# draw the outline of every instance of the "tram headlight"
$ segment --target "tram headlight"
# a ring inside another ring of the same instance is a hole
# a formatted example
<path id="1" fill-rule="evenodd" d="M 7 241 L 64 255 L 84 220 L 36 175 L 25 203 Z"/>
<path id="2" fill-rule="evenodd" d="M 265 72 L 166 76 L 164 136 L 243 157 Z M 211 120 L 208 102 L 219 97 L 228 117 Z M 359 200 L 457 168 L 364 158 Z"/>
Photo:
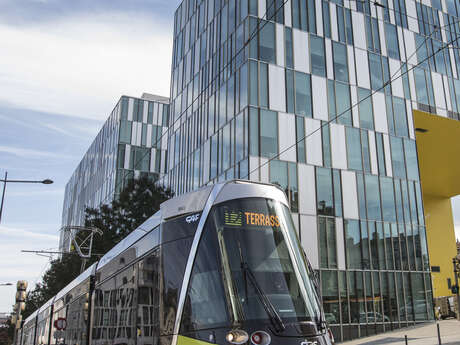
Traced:
<path id="1" fill-rule="evenodd" d="M 269 345 L 271 342 L 271 338 L 269 334 L 263 331 L 255 331 L 251 336 L 251 343 L 255 345 Z"/>
<path id="2" fill-rule="evenodd" d="M 226 338 L 227 342 L 231 343 L 232 344 L 243 344 L 247 342 L 249 338 L 249 337 L 246 331 L 236 329 L 238 330 L 232 330 L 227 333 Z"/>

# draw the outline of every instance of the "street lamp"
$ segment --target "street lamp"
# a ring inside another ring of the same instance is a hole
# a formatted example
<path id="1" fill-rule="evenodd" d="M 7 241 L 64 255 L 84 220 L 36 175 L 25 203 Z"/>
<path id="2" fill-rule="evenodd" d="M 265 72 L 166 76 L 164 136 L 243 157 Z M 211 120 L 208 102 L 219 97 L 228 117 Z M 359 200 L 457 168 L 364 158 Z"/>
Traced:
<path id="1" fill-rule="evenodd" d="M 0 286 L 10 286 L 14 284 L 9 282 L 7 283 L 0 283 Z"/>
<path id="2" fill-rule="evenodd" d="M 32 180 L 8 180 L 7 176 L 9 175 L 5 171 L 5 175 L 4 179 L 0 179 L 0 182 L 3 182 L 3 189 L 0 207 L 0 223 L 1 221 L 5 194 L 6 188 L 6 184 L 9 183 L 39 183 L 48 185 L 53 183 L 53 181 L 49 179 L 42 180 L 38 181 Z"/>

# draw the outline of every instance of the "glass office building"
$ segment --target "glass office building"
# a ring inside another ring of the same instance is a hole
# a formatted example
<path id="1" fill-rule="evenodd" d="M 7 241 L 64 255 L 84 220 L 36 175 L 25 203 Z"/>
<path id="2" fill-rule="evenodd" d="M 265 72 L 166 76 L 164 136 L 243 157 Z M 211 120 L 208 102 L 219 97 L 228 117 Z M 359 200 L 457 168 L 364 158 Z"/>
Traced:
<path id="1" fill-rule="evenodd" d="M 166 171 L 166 135 L 169 113 L 169 98 L 147 94 L 143 94 L 141 98 L 122 96 L 76 169 L 66 186 L 64 199 L 62 219 L 62 226 L 79 226 L 84 225 L 85 211 L 86 207 L 97 207 L 102 204 L 107 204 L 117 197 L 129 180 L 142 175 L 149 175 L 159 177 Z M 67 232 L 61 230 L 60 243 L 60 251 L 69 251 L 70 244 Z"/>
<path id="2" fill-rule="evenodd" d="M 171 108 L 168 135 L 168 172 L 163 182 L 179 194 L 213 182 L 236 178 L 278 183 L 287 193 L 302 243 L 314 267 L 319 270 L 326 317 L 339 341 L 377 333 L 433 319 L 432 292 L 423 201 L 416 142 L 415 111 L 429 112 L 433 118 L 458 119 L 460 102 L 459 49 L 445 49 L 460 33 L 460 5 L 452 0 L 381 0 L 377 2 L 338 0 L 184 0 L 175 12 L 173 57 L 171 80 Z M 390 76 L 403 74 L 389 84 Z"/>

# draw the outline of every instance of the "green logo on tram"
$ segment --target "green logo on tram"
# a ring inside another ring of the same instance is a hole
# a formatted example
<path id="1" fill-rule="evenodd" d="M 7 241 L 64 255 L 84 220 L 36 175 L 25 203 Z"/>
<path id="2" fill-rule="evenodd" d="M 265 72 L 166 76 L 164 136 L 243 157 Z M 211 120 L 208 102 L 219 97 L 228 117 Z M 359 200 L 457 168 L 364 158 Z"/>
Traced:
<path id="1" fill-rule="evenodd" d="M 225 225 L 232 226 L 242 226 L 243 220 L 243 215 L 241 211 L 225 211 L 224 214 L 224 221 Z"/>

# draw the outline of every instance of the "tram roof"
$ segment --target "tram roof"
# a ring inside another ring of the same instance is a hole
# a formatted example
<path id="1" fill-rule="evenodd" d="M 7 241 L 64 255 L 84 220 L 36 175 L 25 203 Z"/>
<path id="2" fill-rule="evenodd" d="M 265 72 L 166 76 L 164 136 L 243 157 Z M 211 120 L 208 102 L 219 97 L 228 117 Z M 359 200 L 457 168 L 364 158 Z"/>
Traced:
<path id="1" fill-rule="evenodd" d="M 111 249 L 101 258 L 97 265 L 97 269 L 98 271 L 107 264 L 114 258 L 127 249 L 161 223 L 162 218 L 161 211 L 158 211 L 138 227 L 134 230 Z"/>
<path id="2" fill-rule="evenodd" d="M 55 297 L 54 301 L 58 301 L 59 299 L 63 297 L 70 291 L 92 275 L 94 275 L 96 268 L 97 263 L 94 263 L 78 276 L 71 282 L 61 290 L 59 291 Z"/>

